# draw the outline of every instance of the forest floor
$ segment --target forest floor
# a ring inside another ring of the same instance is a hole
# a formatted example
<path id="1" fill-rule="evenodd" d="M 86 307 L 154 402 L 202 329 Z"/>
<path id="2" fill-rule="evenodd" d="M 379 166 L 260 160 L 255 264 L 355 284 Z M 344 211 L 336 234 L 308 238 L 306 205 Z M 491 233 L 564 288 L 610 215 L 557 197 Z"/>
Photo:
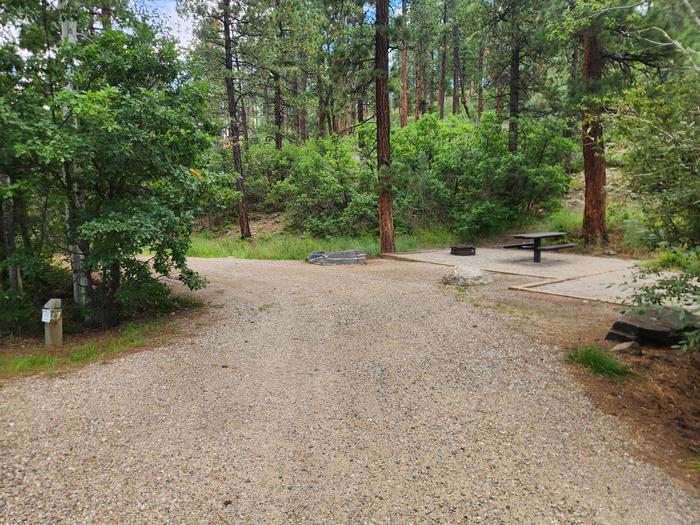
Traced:
<path id="1" fill-rule="evenodd" d="M 0 391 L 0 521 L 11 523 L 101 522 L 266 523 L 300 522 L 541 523 L 692 523 L 700 518 L 700 493 L 693 472 L 673 477 L 648 454 L 631 425 L 588 397 L 588 386 L 565 361 L 563 348 L 600 335 L 614 314 L 609 305 L 508 290 L 523 277 L 496 275 L 493 284 L 460 294 L 439 284 L 446 267 L 377 259 L 359 267 L 318 267 L 294 261 L 251 261 L 228 258 L 190 260 L 211 283 L 200 295 L 212 304 L 179 341 L 56 377 L 33 377 L 14 380 Z"/>

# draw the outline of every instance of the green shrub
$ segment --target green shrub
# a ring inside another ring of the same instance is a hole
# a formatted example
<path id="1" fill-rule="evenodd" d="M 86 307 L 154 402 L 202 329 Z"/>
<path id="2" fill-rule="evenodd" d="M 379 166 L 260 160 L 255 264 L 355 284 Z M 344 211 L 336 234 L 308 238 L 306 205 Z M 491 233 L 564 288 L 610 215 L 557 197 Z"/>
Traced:
<path id="1" fill-rule="evenodd" d="M 583 216 L 581 212 L 572 210 L 568 208 L 563 208 L 551 214 L 547 220 L 547 229 L 551 229 L 553 231 L 563 231 L 572 236 L 580 234 L 583 221 Z"/>
<path id="2" fill-rule="evenodd" d="M 466 240 L 501 232 L 528 216 L 556 206 L 568 187 L 569 176 L 565 169 L 568 156 L 575 144 L 563 136 L 563 123 L 554 119 L 521 119 L 519 151 L 514 154 L 508 150 L 508 136 L 496 114 L 486 113 L 478 124 L 471 124 L 454 117 L 441 121 L 432 115 L 425 116 L 417 124 L 396 130 L 392 137 L 396 175 L 395 183 L 398 204 L 397 217 L 399 222 L 415 223 L 417 217 L 422 217 L 428 223 L 449 223 L 457 234 Z"/>
<path id="3" fill-rule="evenodd" d="M 594 373 L 615 379 L 623 379 L 636 376 L 631 370 L 606 351 L 597 345 L 590 345 L 585 347 L 573 350 L 568 354 L 567 358 L 569 362 L 584 366 Z"/>
<path id="4" fill-rule="evenodd" d="M 286 144 L 276 155 L 277 161 L 274 167 L 266 164 L 266 169 L 274 170 L 276 181 L 271 184 L 266 200 L 266 205 L 271 208 L 284 209 L 287 213 L 290 228 L 297 231 L 303 231 L 315 236 L 328 237 L 366 231 L 377 227 L 377 200 L 373 190 L 374 172 L 356 158 L 351 140 L 333 136 L 326 139 L 313 140 L 302 144 Z M 255 178 L 260 179 L 263 173 L 253 172 Z"/>
<path id="5" fill-rule="evenodd" d="M 0 335 L 30 335 L 38 333 L 43 330 L 43 326 L 40 321 L 40 308 L 36 307 L 28 294 L 20 293 L 16 293 L 9 291 L 0 291 Z"/>

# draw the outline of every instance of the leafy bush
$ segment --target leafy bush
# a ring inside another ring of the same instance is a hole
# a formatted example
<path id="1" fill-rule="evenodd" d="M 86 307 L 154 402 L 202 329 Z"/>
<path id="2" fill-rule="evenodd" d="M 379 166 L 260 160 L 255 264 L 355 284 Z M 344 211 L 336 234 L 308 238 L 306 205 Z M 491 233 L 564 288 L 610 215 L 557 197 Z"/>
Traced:
<path id="1" fill-rule="evenodd" d="M 420 217 L 429 222 L 448 222 L 462 238 L 468 239 L 497 233 L 513 225 L 528 214 L 534 214 L 555 206 L 568 187 L 569 178 L 565 169 L 568 156 L 575 144 L 564 137 L 564 123 L 554 119 L 521 119 L 520 148 L 516 154 L 508 150 L 508 136 L 496 114 L 486 113 L 478 124 L 471 124 L 454 117 L 439 121 L 435 116 L 427 115 L 416 124 L 396 131 L 393 137 L 394 162 L 397 166 L 396 191 L 400 204 L 398 218 L 411 223 Z"/>
<path id="2" fill-rule="evenodd" d="M 2 291 L 0 294 L 0 335 L 7 335 L 11 334 L 20 335 L 27 335 L 38 333 L 42 328 L 40 321 L 40 309 L 34 305 L 29 295 L 7 291 Z"/>
<path id="3" fill-rule="evenodd" d="M 632 301 L 638 308 L 644 308 L 648 305 L 664 305 L 676 308 L 682 316 L 697 314 L 700 310 L 700 247 L 692 249 L 682 249 L 678 248 L 664 252 L 654 263 L 645 269 L 640 270 L 633 278 L 634 290 Z M 700 351 L 700 328 L 686 332 L 686 338 L 681 344 L 682 350 Z M 675 269 L 673 273 L 662 273 L 667 269 Z M 645 281 L 647 277 L 652 277 L 651 282 Z"/>
<path id="4" fill-rule="evenodd" d="M 656 235 L 656 240 L 686 246 L 700 245 L 700 176 L 700 137 L 697 132 L 700 127 L 700 106 L 697 95 L 698 74 L 690 74 L 681 78 L 646 89 L 639 87 L 625 93 L 622 109 L 616 120 L 617 129 L 626 148 L 625 171 L 631 189 L 642 206 L 647 222 L 647 228 Z"/>
<path id="5" fill-rule="evenodd" d="M 272 185 L 267 202 L 275 207 L 281 207 L 287 211 L 290 228 L 321 237 L 340 235 L 369 230 L 377 226 L 376 210 L 377 201 L 373 191 L 374 173 L 356 158 L 350 140 L 334 136 L 329 138 L 310 141 L 303 144 L 286 144 L 280 152 L 277 167 L 280 180 Z"/>

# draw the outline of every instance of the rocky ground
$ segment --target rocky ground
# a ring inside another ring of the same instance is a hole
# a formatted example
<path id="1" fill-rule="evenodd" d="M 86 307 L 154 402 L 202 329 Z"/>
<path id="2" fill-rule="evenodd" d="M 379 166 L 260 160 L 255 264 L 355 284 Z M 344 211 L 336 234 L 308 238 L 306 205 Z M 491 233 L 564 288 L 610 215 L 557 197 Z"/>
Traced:
<path id="1" fill-rule="evenodd" d="M 153 523 L 276 523 L 305 521 L 319 523 L 690 523 L 700 521 L 700 499 L 695 489 L 628 455 L 626 436 L 617 419 L 597 410 L 568 372 L 558 348 L 539 342 L 505 320 L 505 313 L 461 298 L 438 283 L 447 269 L 436 265 L 376 260 L 363 267 L 319 267 L 296 262 L 213 260 L 192 261 L 211 282 L 204 294 L 214 304 L 201 324 L 178 344 L 95 365 L 58 378 L 29 378 L 12 382 L 0 392 L 0 521 L 11 523 Z"/>

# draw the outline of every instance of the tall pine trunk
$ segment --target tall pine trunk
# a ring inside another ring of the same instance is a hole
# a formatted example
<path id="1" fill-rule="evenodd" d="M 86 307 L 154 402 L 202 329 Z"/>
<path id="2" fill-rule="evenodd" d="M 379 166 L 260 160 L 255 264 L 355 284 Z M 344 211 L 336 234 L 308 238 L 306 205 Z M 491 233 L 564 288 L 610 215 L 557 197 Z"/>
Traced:
<path id="1" fill-rule="evenodd" d="M 225 82 L 227 97 L 229 124 L 229 131 L 234 169 L 238 174 L 236 185 L 237 190 L 240 194 L 239 203 L 239 225 L 241 238 L 251 238 L 245 194 L 245 183 L 240 142 L 240 132 L 238 116 L 238 95 L 236 91 L 233 76 L 233 62 L 234 64 L 230 7 L 231 0 L 223 0 L 223 26 L 226 75 Z"/>
<path id="2" fill-rule="evenodd" d="M 447 0 L 443 0 L 443 17 L 442 21 L 443 25 L 442 30 L 442 35 L 440 49 L 440 73 L 438 91 L 438 99 L 439 115 L 440 119 L 444 119 L 445 91 L 446 70 L 447 52 L 447 33 L 446 29 L 447 19 Z"/>
<path id="3" fill-rule="evenodd" d="M 400 108 L 400 127 L 405 127 L 408 123 L 408 113 L 409 109 L 408 92 L 408 45 L 405 40 L 402 44 L 400 55 L 401 69 L 401 85 Z M 407 14 L 407 0 L 402 0 L 402 14 L 405 21 Z"/>
<path id="4" fill-rule="evenodd" d="M 478 74 L 477 97 L 477 121 L 480 121 L 481 116 L 483 112 L 484 101 L 483 94 L 484 63 L 485 48 L 482 44 L 479 49 L 478 62 Z"/>
<path id="5" fill-rule="evenodd" d="M 452 112 L 454 114 L 459 114 L 459 97 L 458 93 L 460 92 L 461 84 L 461 65 L 459 43 L 459 35 L 457 27 L 455 23 L 452 30 L 453 60 L 453 89 Z"/>
<path id="6" fill-rule="evenodd" d="M 420 119 L 426 106 L 425 97 L 425 68 L 422 60 L 420 57 L 416 57 L 416 77 L 415 100 L 415 119 L 416 121 Z"/>
<path id="7" fill-rule="evenodd" d="M 599 21 L 595 21 L 591 27 L 584 33 L 583 42 L 583 68 L 584 90 L 587 97 L 582 118 L 582 141 L 585 183 L 585 195 L 583 229 L 582 234 L 586 244 L 593 244 L 599 241 L 607 241 L 605 216 L 606 212 L 606 171 L 602 121 L 601 116 L 602 110 L 597 102 L 590 99 L 599 93 L 602 78 L 603 50 Z"/>
<path id="8" fill-rule="evenodd" d="M 307 121 L 306 98 L 307 74 L 302 70 L 300 78 L 300 84 L 299 88 L 301 96 L 301 101 L 298 118 L 299 139 L 302 141 L 308 140 L 307 126 L 306 121 Z M 304 57 L 300 52 L 300 60 Z"/>
<path id="9" fill-rule="evenodd" d="M 508 145 L 509 149 L 513 154 L 518 150 L 518 120 L 520 112 L 520 57 L 521 53 L 519 36 L 516 34 L 514 38 L 511 50 L 510 72 L 509 83 L 509 140 Z"/>
<path id="10" fill-rule="evenodd" d="M 395 248 L 392 209 L 392 188 L 390 142 L 390 115 L 388 86 L 389 50 L 389 0 L 377 0 L 376 6 L 375 29 L 375 85 L 377 152 L 377 166 L 379 193 L 379 209 L 380 249 L 381 253 L 395 253 Z"/>
<path id="11" fill-rule="evenodd" d="M 282 148 L 283 134 L 283 128 L 284 124 L 283 117 L 283 107 L 281 79 L 279 73 L 275 72 L 273 73 L 274 95 L 274 99 L 273 103 L 274 107 L 274 121 L 275 147 L 278 151 Z"/>

